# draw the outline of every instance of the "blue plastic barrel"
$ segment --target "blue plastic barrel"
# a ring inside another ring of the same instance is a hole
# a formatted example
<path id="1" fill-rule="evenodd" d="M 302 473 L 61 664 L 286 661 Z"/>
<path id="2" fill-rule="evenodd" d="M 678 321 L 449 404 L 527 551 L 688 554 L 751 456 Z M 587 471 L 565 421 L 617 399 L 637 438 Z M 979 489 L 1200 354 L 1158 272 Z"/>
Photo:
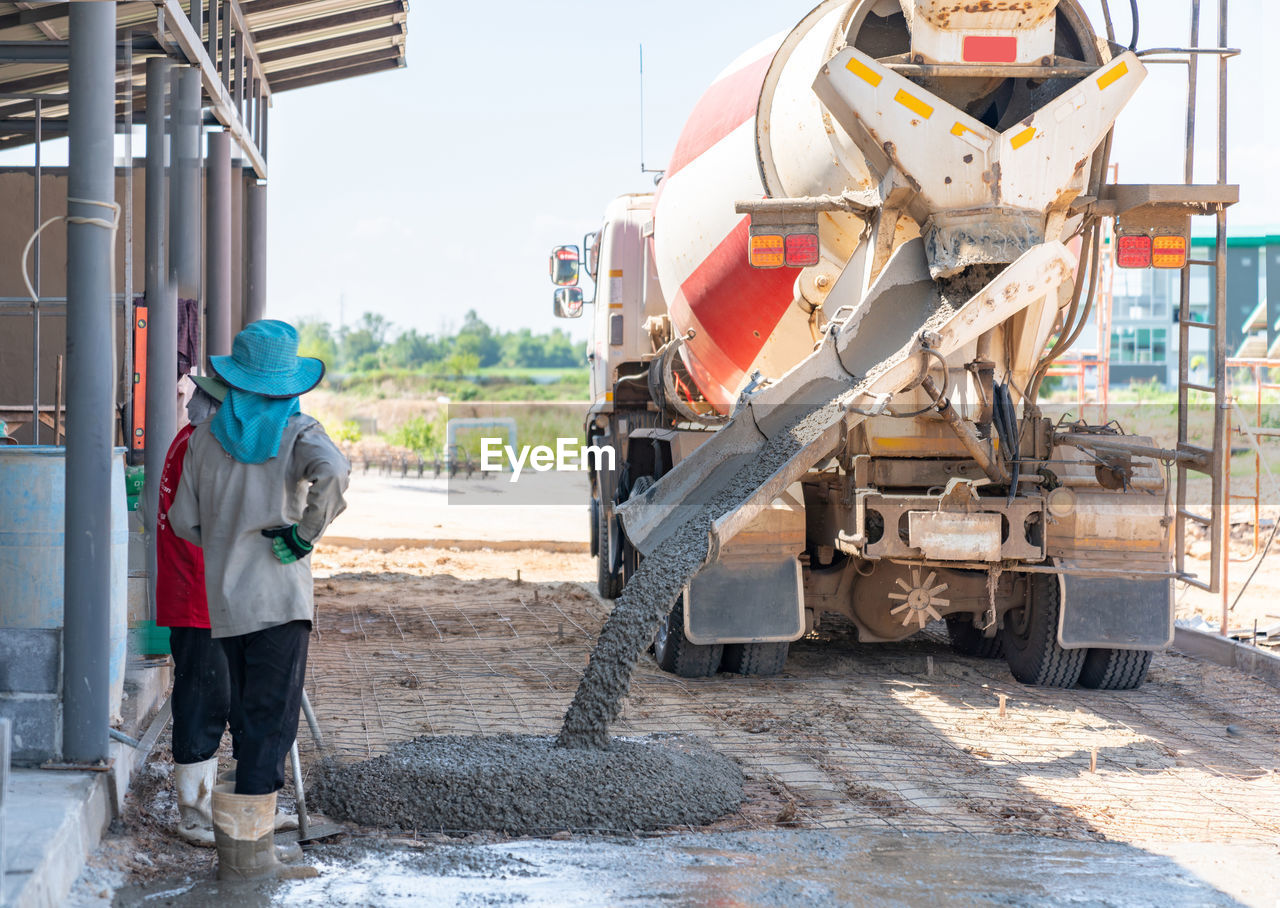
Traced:
<path id="1" fill-rule="evenodd" d="M 50 446 L 0 446 L 0 627 L 56 629 L 63 627 L 64 583 L 65 448 Z M 118 717 L 122 700 L 127 641 L 128 525 L 124 477 L 124 448 L 114 452 L 111 479 L 111 523 L 110 640 L 103 643 L 110 649 L 110 710 L 113 718 Z"/>

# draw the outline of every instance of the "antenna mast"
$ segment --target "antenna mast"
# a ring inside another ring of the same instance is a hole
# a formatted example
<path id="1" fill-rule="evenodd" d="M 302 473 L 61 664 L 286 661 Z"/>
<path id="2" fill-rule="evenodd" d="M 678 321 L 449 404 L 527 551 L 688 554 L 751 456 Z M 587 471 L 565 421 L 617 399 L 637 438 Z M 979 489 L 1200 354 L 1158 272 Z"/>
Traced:
<path id="1" fill-rule="evenodd" d="M 640 153 L 641 173 L 651 173 L 660 175 L 665 171 L 661 169 L 649 169 L 645 167 L 644 158 L 645 145 L 644 138 L 644 81 L 643 58 L 643 45 L 642 42 L 639 46 L 640 104 Z"/>

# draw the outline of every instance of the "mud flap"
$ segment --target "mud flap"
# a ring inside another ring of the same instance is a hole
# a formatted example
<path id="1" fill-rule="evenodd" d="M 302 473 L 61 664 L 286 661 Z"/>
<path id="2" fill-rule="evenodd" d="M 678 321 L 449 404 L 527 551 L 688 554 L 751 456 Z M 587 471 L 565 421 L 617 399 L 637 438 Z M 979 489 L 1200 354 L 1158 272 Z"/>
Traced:
<path id="1" fill-rule="evenodd" d="M 1174 631 L 1174 604 L 1172 580 L 1167 578 L 1135 579 L 1110 576 L 1085 576 L 1063 575 L 1063 593 L 1058 635 L 1060 644 L 1067 649 L 1092 648 L 1112 648 L 1142 650 L 1163 650 L 1172 642 Z"/>
<path id="2" fill-rule="evenodd" d="M 685 590 L 685 635 L 691 642 L 704 645 L 722 643 L 775 642 L 793 641 L 803 635 L 805 625 L 803 602 L 801 565 L 793 554 L 779 560 L 723 560 L 706 567 L 694 577 Z"/>

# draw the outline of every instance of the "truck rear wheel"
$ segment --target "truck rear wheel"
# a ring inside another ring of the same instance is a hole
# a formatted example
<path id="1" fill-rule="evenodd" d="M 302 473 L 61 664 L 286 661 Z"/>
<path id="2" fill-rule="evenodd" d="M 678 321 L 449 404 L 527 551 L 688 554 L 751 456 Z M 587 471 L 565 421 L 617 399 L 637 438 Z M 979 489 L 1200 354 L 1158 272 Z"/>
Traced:
<path id="1" fill-rule="evenodd" d="M 611 550 L 609 528 L 609 520 L 605 508 L 602 506 L 596 509 L 597 521 L 597 589 L 601 597 L 609 600 L 616 599 L 622 590 L 623 580 L 621 573 L 612 570 Z"/>
<path id="2" fill-rule="evenodd" d="M 1046 687 L 1067 688 L 1074 686 L 1079 678 L 1087 651 L 1083 649 L 1064 649 L 1057 638 L 1061 600 L 1060 580 L 1057 574 L 1037 574 L 1029 575 L 1030 594 L 1027 603 L 1006 613 L 1000 635 L 1008 665 L 1015 678 L 1022 683 Z"/>
<path id="3" fill-rule="evenodd" d="M 1087 688 L 1106 690 L 1133 690 L 1141 686 L 1145 681 L 1152 655 L 1150 651 L 1099 648 L 1088 650 L 1079 678 L 1080 685 Z"/>
<path id="4" fill-rule="evenodd" d="M 721 665 L 723 671 L 752 676 L 773 676 L 782 671 L 789 651 L 789 642 L 763 642 L 762 643 L 724 644 Z"/>
<path id="5" fill-rule="evenodd" d="M 685 635 L 684 624 L 684 604 L 681 596 L 657 629 L 653 644 L 655 658 L 660 668 L 684 678 L 711 677 L 719 670 L 725 648 L 721 644 L 701 645 L 690 642 Z"/>
<path id="6" fill-rule="evenodd" d="M 981 658 L 994 659 L 1005 655 L 1000 634 L 988 637 L 974 625 L 971 616 L 967 614 L 945 616 L 950 644 L 953 650 L 963 655 Z"/>

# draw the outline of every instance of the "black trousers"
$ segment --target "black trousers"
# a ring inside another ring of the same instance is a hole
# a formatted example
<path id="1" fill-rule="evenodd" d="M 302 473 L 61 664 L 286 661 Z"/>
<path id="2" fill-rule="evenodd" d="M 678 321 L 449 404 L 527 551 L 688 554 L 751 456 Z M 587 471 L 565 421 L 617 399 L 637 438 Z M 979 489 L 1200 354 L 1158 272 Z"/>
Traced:
<path id="1" fill-rule="evenodd" d="M 222 638 L 231 685 L 231 730 L 238 747 L 235 794 L 266 795 L 284 786 L 284 762 L 296 737 L 311 626 L 310 621 L 294 621 L 244 635 Z"/>
<path id="2" fill-rule="evenodd" d="M 212 639 L 208 628 L 173 627 L 170 632 L 170 645 L 175 667 L 172 698 L 172 750 L 175 762 L 183 764 L 202 762 L 215 756 L 229 721 L 231 705 L 231 691 L 225 652 L 219 642 Z"/>

